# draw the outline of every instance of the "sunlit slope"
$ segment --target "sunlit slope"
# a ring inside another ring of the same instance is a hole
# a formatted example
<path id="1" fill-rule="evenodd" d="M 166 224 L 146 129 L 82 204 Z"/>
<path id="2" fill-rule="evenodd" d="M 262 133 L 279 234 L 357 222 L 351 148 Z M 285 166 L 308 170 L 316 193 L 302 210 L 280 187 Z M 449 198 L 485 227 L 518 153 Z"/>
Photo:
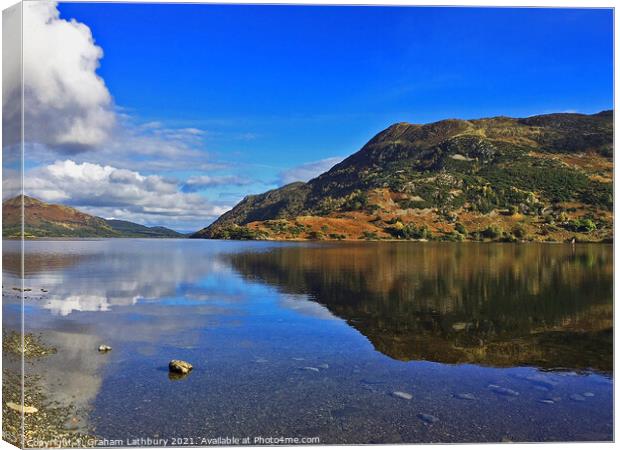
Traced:
<path id="1" fill-rule="evenodd" d="M 298 182 L 258 195 L 250 195 L 209 226 L 195 233 L 193 237 L 229 239 L 429 239 L 452 240 L 545 240 L 562 241 L 570 239 L 597 241 L 611 238 L 613 234 L 612 191 L 613 163 L 613 111 L 605 111 L 594 115 L 572 114 L 552 114 L 519 119 L 502 117 L 474 120 L 446 120 L 424 125 L 398 123 L 379 133 L 359 151 L 307 183 Z"/>

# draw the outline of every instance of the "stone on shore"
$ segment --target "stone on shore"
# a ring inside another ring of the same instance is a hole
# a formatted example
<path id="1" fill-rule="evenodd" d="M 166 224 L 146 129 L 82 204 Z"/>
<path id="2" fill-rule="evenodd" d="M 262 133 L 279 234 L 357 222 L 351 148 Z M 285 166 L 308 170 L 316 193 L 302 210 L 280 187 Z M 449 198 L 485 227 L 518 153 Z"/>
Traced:
<path id="1" fill-rule="evenodd" d="M 453 324 L 452 327 L 454 331 L 461 331 L 465 330 L 468 326 L 468 324 L 464 322 L 457 322 Z"/>
<path id="2" fill-rule="evenodd" d="M 185 361 L 179 360 L 171 360 L 169 364 L 169 371 L 172 372 L 180 374 L 188 374 L 193 368 L 193 366 L 189 363 Z"/>
<path id="3" fill-rule="evenodd" d="M 6 404 L 8 408 L 12 409 L 21 413 L 29 414 L 33 414 L 38 412 L 38 408 L 31 406 L 23 406 L 23 405 L 12 402 L 7 402 Z"/>

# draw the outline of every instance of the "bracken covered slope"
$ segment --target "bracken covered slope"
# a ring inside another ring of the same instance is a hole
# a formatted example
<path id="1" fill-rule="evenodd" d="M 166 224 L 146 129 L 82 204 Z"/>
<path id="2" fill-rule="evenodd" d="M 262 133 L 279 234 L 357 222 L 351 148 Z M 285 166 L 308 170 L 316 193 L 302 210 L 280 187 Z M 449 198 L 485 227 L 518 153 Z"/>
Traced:
<path id="1" fill-rule="evenodd" d="M 562 241 L 569 239 L 595 241 L 611 239 L 613 231 L 613 111 L 604 111 L 597 114 L 552 114 L 522 118 L 498 117 L 474 120 L 446 120 L 424 125 L 398 123 L 379 133 L 359 151 L 311 181 L 294 183 L 262 194 L 249 196 L 209 226 L 196 233 L 192 237 L 231 239 L 431 239 L 454 240 L 539 240 Z"/>
<path id="2" fill-rule="evenodd" d="M 23 196 L 24 216 L 24 238 L 47 237 L 181 237 L 182 235 L 172 230 L 162 227 L 148 227 L 130 222 L 114 220 L 108 220 L 84 213 L 74 208 L 55 204 L 49 204 L 28 196 Z M 3 237 L 16 238 L 21 237 L 21 224 L 22 196 L 17 196 L 3 202 L 2 208 L 3 226 Z"/>

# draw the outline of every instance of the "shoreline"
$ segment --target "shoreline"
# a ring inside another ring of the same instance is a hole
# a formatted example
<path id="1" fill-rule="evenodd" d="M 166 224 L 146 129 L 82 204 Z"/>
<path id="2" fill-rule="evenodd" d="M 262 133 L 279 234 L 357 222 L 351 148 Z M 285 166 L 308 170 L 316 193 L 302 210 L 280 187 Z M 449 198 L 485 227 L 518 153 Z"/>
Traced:
<path id="1" fill-rule="evenodd" d="M 466 239 L 459 241 L 436 239 L 353 239 L 272 239 L 268 238 L 262 239 L 237 239 L 203 238 L 188 237 L 180 238 L 152 238 L 130 237 L 39 237 L 25 238 L 3 237 L 2 241 L 12 241 L 16 242 L 25 241 L 44 241 L 48 242 L 59 241 L 94 241 L 117 240 L 133 240 L 166 241 L 190 240 L 199 241 L 264 242 L 324 243 L 344 242 L 347 243 L 374 243 L 378 242 L 401 243 L 436 243 L 469 244 L 473 243 L 484 244 L 561 244 L 574 245 L 569 241 L 547 240 L 527 240 L 517 241 L 495 240 L 470 240 Z M 576 240 L 573 244 L 601 244 L 614 245 L 614 237 L 599 240 Z"/>
<path id="2" fill-rule="evenodd" d="M 3 368 L 3 381 L 2 385 L 3 403 L 2 407 L 3 419 L 3 433 L 6 441 L 18 447 L 29 448 L 42 448 L 43 444 L 47 447 L 93 447 L 83 444 L 92 441 L 93 437 L 87 432 L 78 428 L 72 429 L 66 426 L 80 414 L 72 404 L 64 405 L 51 401 L 41 378 L 38 360 L 55 355 L 58 351 L 55 347 L 47 345 L 39 332 L 27 332 L 22 335 L 18 330 L 3 330 L 3 352 L 6 364 Z"/>

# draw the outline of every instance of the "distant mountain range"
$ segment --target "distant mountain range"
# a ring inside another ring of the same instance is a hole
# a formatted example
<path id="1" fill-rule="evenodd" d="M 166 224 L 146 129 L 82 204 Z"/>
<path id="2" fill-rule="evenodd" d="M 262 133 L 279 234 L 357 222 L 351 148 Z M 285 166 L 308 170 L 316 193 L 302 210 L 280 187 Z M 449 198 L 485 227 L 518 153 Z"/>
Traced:
<path id="1" fill-rule="evenodd" d="M 449 119 L 424 125 L 397 123 L 376 135 L 360 150 L 309 182 L 297 182 L 257 195 L 249 195 L 210 225 L 189 237 L 217 239 L 328 240 L 378 240 L 383 239 L 529 241 L 608 241 L 613 239 L 613 110 L 591 115 L 562 113 L 520 118 L 498 117 L 474 120 Z M 48 204 L 24 195 L 25 237 L 135 237 L 174 238 L 187 236 L 164 227 L 150 227 L 122 220 L 106 220 L 63 205 Z M 3 202 L 3 237 L 18 237 L 20 232 L 21 197 L 16 197 Z"/>
<path id="2" fill-rule="evenodd" d="M 298 182 L 258 195 L 250 195 L 207 227 L 190 236 L 197 238 L 228 239 L 431 239 L 446 240 L 561 241 L 572 240 L 597 241 L 613 239 L 613 110 L 591 115 L 562 113 L 520 118 L 501 117 L 473 120 L 450 119 L 424 125 L 397 123 L 376 135 L 359 151 L 307 183 Z"/>
<path id="3" fill-rule="evenodd" d="M 173 230 L 163 227 L 150 227 L 122 220 L 108 220 L 84 213 L 76 209 L 61 205 L 49 204 L 28 196 L 24 196 L 24 233 L 26 238 L 47 237 L 126 237 L 149 238 L 177 238 L 186 236 Z M 21 232 L 21 195 L 3 202 L 3 237 L 19 237 Z"/>

